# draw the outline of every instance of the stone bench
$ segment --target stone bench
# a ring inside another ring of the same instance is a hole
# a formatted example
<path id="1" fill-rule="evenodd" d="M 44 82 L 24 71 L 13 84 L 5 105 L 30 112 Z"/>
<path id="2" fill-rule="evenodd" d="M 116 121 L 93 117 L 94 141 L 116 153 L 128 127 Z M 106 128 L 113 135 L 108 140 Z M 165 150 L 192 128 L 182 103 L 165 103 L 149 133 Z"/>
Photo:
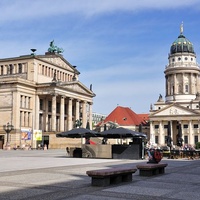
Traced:
<path id="1" fill-rule="evenodd" d="M 132 180 L 132 174 L 136 172 L 138 170 L 135 168 L 127 168 L 124 167 L 120 168 L 116 168 L 106 169 L 96 170 L 86 171 L 86 174 L 90 177 L 92 178 L 92 186 L 107 186 L 111 184 L 115 184 L 123 182 L 131 182 Z"/>
<path id="2" fill-rule="evenodd" d="M 141 164 L 136 166 L 137 168 L 138 170 L 139 168 L 139 175 L 142 176 L 152 176 L 160 174 L 164 174 L 165 172 L 165 167 L 169 164 L 161 163 L 147 163 L 145 164 Z"/>

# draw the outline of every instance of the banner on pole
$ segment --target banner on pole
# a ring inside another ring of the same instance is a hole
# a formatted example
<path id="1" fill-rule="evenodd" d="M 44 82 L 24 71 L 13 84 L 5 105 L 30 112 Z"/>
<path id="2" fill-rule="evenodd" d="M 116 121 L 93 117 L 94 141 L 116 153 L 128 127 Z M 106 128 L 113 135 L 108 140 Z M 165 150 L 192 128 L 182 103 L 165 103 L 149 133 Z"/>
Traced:
<path id="1" fill-rule="evenodd" d="M 42 130 L 34 130 L 33 133 L 33 140 L 37 141 L 41 141 L 42 139 Z"/>
<path id="2" fill-rule="evenodd" d="M 24 140 L 31 140 L 31 135 L 32 133 L 31 129 L 21 129 L 21 139 Z"/>

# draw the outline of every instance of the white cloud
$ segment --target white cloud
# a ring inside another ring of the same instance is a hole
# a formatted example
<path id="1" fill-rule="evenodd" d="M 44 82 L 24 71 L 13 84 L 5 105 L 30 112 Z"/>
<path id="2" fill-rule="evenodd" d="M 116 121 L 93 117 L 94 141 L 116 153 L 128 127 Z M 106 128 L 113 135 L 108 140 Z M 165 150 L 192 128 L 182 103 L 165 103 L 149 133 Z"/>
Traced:
<path id="1" fill-rule="evenodd" d="M 57 15 L 69 14 L 74 13 L 83 15 L 87 17 L 93 16 L 95 15 L 118 11 L 128 11 L 137 12 L 138 10 L 151 9 L 170 9 L 183 7 L 190 6 L 194 6 L 199 5 L 199 0 L 183 0 L 179 1 L 169 0 L 139 0 L 141 1 L 135 0 L 101 0 L 63 0 L 33 0 L 35 1 L 29 0 L 11 0 L 9 1 L 5 0 L 1 0 L 0 4 L 1 8 L 0 19 L 1 22 L 21 20 L 34 19 L 43 17 L 48 16 L 53 18 Z"/>

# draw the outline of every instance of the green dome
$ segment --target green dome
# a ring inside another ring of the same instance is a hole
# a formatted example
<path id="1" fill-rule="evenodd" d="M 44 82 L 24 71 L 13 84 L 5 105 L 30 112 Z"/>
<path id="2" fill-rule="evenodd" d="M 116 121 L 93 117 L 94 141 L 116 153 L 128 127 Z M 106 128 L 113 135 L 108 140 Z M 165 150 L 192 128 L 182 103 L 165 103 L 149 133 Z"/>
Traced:
<path id="1" fill-rule="evenodd" d="M 189 53 L 194 53 L 194 50 L 193 45 L 184 35 L 180 34 L 178 38 L 172 43 L 170 51 L 171 54 L 180 53 L 186 52 Z"/>

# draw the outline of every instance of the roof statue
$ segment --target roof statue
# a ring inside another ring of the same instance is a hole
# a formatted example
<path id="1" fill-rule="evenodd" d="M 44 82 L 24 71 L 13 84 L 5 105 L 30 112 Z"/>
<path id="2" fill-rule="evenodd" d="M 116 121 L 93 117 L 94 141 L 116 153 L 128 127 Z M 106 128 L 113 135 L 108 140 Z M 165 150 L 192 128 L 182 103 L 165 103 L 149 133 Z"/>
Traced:
<path id="1" fill-rule="evenodd" d="M 180 26 L 180 33 L 182 36 L 183 32 L 183 21 Z"/>
<path id="2" fill-rule="evenodd" d="M 65 51 L 63 49 L 58 47 L 54 45 L 54 40 L 50 42 L 50 47 L 48 48 L 48 52 L 53 53 L 62 53 Z"/>

